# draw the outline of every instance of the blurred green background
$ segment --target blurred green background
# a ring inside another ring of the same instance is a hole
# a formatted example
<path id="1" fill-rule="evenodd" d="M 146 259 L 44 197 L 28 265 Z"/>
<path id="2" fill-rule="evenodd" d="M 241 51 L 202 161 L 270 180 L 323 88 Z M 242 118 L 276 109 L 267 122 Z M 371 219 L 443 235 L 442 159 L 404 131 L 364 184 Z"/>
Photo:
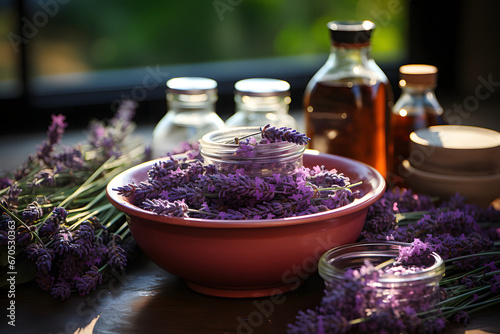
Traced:
<path id="1" fill-rule="evenodd" d="M 37 35 L 26 43 L 30 76 L 37 76 L 138 67 L 150 65 L 166 65 L 326 53 L 329 49 L 329 39 L 326 23 L 331 20 L 366 19 L 373 21 L 378 25 L 373 37 L 373 55 L 377 62 L 396 62 L 405 56 L 407 27 L 407 2 L 402 0 L 337 0 L 333 1 L 317 0 L 196 0 L 185 1 L 87 0 L 31 0 L 26 2 L 28 13 L 25 18 L 32 23 L 40 11 L 45 12 L 49 18 L 43 26 L 40 21 Z M 0 40 L 0 80 L 16 80 L 17 57 L 8 32 L 16 31 L 14 1 L 2 0 L 0 4 L 0 34 L 7 37 Z M 39 3 L 47 5 L 50 11 L 45 10 Z"/>

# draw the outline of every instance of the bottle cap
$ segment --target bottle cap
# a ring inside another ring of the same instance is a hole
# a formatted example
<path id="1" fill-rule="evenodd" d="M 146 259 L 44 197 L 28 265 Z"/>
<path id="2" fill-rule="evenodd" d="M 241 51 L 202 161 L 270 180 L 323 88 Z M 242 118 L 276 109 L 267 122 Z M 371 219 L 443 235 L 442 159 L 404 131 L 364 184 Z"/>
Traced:
<path id="1" fill-rule="evenodd" d="M 437 67 L 431 65 L 417 64 L 411 64 L 407 65 L 401 66 L 399 70 L 400 74 L 400 86 L 404 87 L 406 85 L 418 85 L 435 87 L 437 82 L 437 74 L 438 70 Z"/>
<path id="2" fill-rule="evenodd" d="M 212 92 L 217 92 L 217 82 L 212 79 L 201 77 L 179 77 L 168 80 L 166 84 L 170 92 L 180 94 L 194 95 L 198 94 L 202 94 Z"/>
<path id="3" fill-rule="evenodd" d="M 254 96 L 264 97 L 271 96 L 288 96 L 290 89 L 290 84 L 283 80 L 268 78 L 251 78 L 238 81 L 235 85 L 235 94 L 239 95 Z"/>
<path id="4" fill-rule="evenodd" d="M 375 28 L 375 24 L 370 21 L 367 20 L 363 21 L 332 21 L 327 24 L 327 26 L 330 31 L 330 37 L 332 44 L 336 45 L 349 44 L 353 45 L 365 46 L 370 43 L 371 33 Z"/>

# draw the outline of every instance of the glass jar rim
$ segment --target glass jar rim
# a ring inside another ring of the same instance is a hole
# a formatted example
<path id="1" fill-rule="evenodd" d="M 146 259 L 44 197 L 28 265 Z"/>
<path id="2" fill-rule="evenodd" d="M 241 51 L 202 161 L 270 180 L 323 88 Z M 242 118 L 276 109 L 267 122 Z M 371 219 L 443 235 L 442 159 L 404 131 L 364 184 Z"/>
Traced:
<path id="1" fill-rule="evenodd" d="M 400 247 L 406 247 L 412 245 L 408 243 L 393 241 L 374 241 L 372 242 L 362 242 L 344 245 L 333 248 L 324 253 L 319 260 L 318 269 L 320 276 L 326 281 L 332 281 L 342 279 L 344 276 L 345 270 L 334 265 L 333 263 L 335 260 L 347 260 L 362 257 L 368 258 L 383 255 L 388 258 L 396 258 Z M 445 269 L 444 262 L 441 257 L 437 253 L 432 252 L 430 257 L 434 260 L 433 264 L 418 272 L 405 274 L 401 275 L 397 275 L 386 273 L 379 277 L 380 284 L 397 284 L 417 282 L 420 283 L 441 279 L 444 275 Z M 389 247 L 385 250 L 385 254 L 381 252 L 381 247 Z M 371 247 L 375 249 L 372 250 L 368 249 Z M 378 255 L 375 251 L 379 251 Z M 337 256 L 334 260 L 335 254 Z M 390 253 L 391 251 L 395 254 Z"/>
<path id="2" fill-rule="evenodd" d="M 256 136 L 261 131 L 261 127 L 257 126 L 247 126 L 245 127 L 235 127 L 217 130 L 205 134 L 200 140 L 200 146 L 201 154 L 208 157 L 232 157 L 230 159 L 247 160 L 267 159 L 278 154 L 282 157 L 291 156 L 301 154 L 305 151 L 305 146 L 294 143 L 284 141 L 265 144 L 266 145 L 256 145 L 254 149 L 255 155 L 251 157 L 239 157 L 235 156 L 236 150 L 240 147 L 239 144 L 232 143 L 228 143 L 228 141 L 246 134 L 250 134 L 255 133 Z"/>

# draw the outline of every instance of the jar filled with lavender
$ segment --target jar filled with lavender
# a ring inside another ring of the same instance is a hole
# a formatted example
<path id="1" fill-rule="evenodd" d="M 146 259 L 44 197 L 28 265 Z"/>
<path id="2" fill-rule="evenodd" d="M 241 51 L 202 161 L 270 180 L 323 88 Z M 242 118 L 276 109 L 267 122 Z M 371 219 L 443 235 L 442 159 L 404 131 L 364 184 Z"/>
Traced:
<path id="1" fill-rule="evenodd" d="M 445 272 L 444 262 L 438 254 L 428 249 L 426 244 L 417 239 L 411 244 L 391 241 L 383 242 L 364 242 L 337 247 L 326 252 L 321 258 L 318 265 L 319 274 L 324 279 L 327 291 L 341 288 L 348 285 L 360 290 L 360 295 L 367 296 L 365 309 L 369 309 L 373 312 L 400 309 L 410 305 L 417 312 L 424 312 L 432 309 L 434 305 L 440 301 L 441 295 L 439 287 L 439 283 Z"/>
<path id="2" fill-rule="evenodd" d="M 303 154 L 309 138 L 293 129 L 289 128 L 278 128 L 267 125 L 263 127 L 237 127 L 214 131 L 207 134 L 200 139 L 200 151 L 206 165 L 212 164 L 222 173 L 241 173 L 252 177 L 271 176 L 275 174 L 289 175 L 295 172 L 303 164 Z"/>

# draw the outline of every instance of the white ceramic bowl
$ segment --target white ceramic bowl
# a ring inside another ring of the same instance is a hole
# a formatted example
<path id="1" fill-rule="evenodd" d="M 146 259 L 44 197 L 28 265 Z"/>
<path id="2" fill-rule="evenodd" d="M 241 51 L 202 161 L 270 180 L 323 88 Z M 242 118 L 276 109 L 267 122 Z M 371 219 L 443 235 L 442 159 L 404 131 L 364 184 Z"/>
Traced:
<path id="1" fill-rule="evenodd" d="M 413 167 L 426 172 L 450 175 L 463 176 L 496 175 L 500 174 L 500 133 L 496 131 L 479 127 L 446 125 L 440 126 L 432 126 L 428 128 L 418 130 L 410 134 L 410 155 L 408 159 Z"/>
<path id="2" fill-rule="evenodd" d="M 442 199 L 446 199 L 451 196 L 457 193 L 465 197 L 468 202 L 475 203 L 482 206 L 486 206 L 496 199 L 500 197 L 500 173 L 492 175 L 474 175 L 470 176 L 456 175 L 445 175 L 421 170 L 412 166 L 408 160 L 404 160 L 402 164 L 402 176 L 405 177 L 407 185 L 416 192 L 423 193 L 433 196 L 438 196 Z"/>

